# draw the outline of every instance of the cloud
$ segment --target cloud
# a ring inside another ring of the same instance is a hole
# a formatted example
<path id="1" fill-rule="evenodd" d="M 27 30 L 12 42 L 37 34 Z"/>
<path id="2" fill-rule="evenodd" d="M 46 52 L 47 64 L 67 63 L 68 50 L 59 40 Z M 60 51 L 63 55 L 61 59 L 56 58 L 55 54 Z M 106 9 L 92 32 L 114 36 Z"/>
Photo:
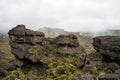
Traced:
<path id="1" fill-rule="evenodd" d="M 119 6 L 120 0 L 1 0 L 0 3 L 0 31 L 6 30 L 7 31 L 18 24 L 25 24 L 28 28 L 37 30 L 38 28 L 46 26 L 51 27 L 63 28 L 64 29 L 70 31 L 100 31 L 106 29 L 116 28 L 119 29 L 120 25 L 120 4 Z"/>

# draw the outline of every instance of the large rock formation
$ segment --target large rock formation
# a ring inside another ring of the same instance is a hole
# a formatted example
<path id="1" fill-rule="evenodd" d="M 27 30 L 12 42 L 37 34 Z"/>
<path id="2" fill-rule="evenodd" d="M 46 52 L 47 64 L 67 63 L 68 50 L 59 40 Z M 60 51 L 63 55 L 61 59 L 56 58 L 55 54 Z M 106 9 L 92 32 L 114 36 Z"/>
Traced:
<path id="1" fill-rule="evenodd" d="M 94 40 L 93 44 L 95 49 L 103 55 L 109 58 L 114 59 L 120 60 L 120 37 L 118 36 L 101 36 L 99 37 L 95 37 Z"/>
<path id="2" fill-rule="evenodd" d="M 24 62 L 28 61 L 32 63 L 43 63 L 47 64 L 48 61 L 53 58 L 57 55 L 60 54 L 65 55 L 63 54 L 70 56 L 68 55 L 73 55 L 77 53 L 78 53 L 80 58 L 84 59 L 86 58 L 86 54 L 84 48 L 82 48 L 79 44 L 76 36 L 72 34 L 68 35 L 64 36 L 66 35 L 61 35 L 55 38 L 46 38 L 43 32 L 31 31 L 33 30 L 26 29 L 24 25 L 17 25 L 17 26 L 8 32 L 10 39 L 11 52 L 15 55 L 16 59 L 14 63 L 16 64 L 14 65 L 20 66 L 24 65 Z"/>
<path id="3" fill-rule="evenodd" d="M 118 36 L 101 36 L 99 37 L 95 37 L 94 40 L 93 44 L 95 49 L 96 49 L 96 51 L 102 54 L 105 60 L 106 61 L 107 61 L 109 65 L 108 66 L 108 71 L 112 72 L 113 73 L 109 73 L 101 77 L 100 76 L 98 80 L 120 80 L 120 72 L 119 74 L 120 66 L 120 37 Z"/>

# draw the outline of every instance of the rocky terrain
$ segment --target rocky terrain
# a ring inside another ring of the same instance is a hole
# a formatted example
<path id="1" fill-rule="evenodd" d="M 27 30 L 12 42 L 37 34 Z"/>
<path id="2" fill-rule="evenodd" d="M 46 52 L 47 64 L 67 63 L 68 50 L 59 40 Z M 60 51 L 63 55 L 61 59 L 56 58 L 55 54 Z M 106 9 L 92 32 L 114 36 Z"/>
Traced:
<path id="1" fill-rule="evenodd" d="M 93 44 L 96 50 L 103 55 L 104 55 L 109 58 L 114 59 L 120 60 L 120 51 L 119 53 L 120 49 L 120 37 L 118 36 L 102 36 L 94 38 L 94 43 Z"/>
<path id="2" fill-rule="evenodd" d="M 106 60 L 109 64 L 108 68 L 110 69 L 112 73 L 109 73 L 104 76 L 105 77 L 100 78 L 100 80 L 119 80 L 120 78 L 120 37 L 118 36 L 98 36 L 100 37 L 95 37 L 94 40 L 94 44 L 93 42 L 94 47 L 97 51 L 98 52 L 100 53 L 98 54 L 102 54 L 103 58 L 107 59 Z"/>
<path id="3" fill-rule="evenodd" d="M 76 36 L 72 34 L 70 35 L 59 35 L 58 37 L 54 38 L 46 38 L 43 32 L 37 32 L 27 29 L 26 29 L 24 25 L 19 25 L 17 26 L 8 32 L 10 38 L 11 52 L 15 55 L 16 59 L 18 59 L 21 61 L 19 62 L 26 60 L 30 61 L 32 63 L 43 63 L 43 64 L 48 62 L 49 60 L 49 58 L 54 58 L 57 54 L 70 55 L 74 55 L 74 53 L 81 55 L 82 55 L 83 60 L 86 56 L 86 52 L 85 54 L 84 48 L 79 45 L 78 41 Z M 17 66 L 21 66 L 25 64 L 23 63 L 19 63 L 21 64 L 16 64 Z"/>
<path id="4" fill-rule="evenodd" d="M 65 31 L 64 29 L 54 28 L 42 27 L 44 28 L 41 28 L 37 31 L 40 31 L 44 33 L 46 37 L 54 38 L 62 34 L 62 35 L 66 35 L 73 34 L 77 36 L 78 38 L 79 43 L 82 47 L 83 45 L 83 47 L 86 51 L 87 53 L 91 53 L 95 51 L 92 44 L 93 40 L 90 34 L 90 36 L 86 35 L 88 36 L 84 36 L 87 34 L 77 32 L 73 32 Z"/>
<path id="5" fill-rule="evenodd" d="M 41 79 L 45 78 L 46 80 L 49 76 L 50 77 L 53 79 L 56 79 L 63 76 L 64 74 L 65 78 L 70 78 L 70 76 L 69 76 L 67 77 L 68 74 L 71 75 L 71 71 L 73 73 L 75 73 L 74 69 L 78 69 L 83 66 L 84 66 L 86 57 L 87 55 L 84 48 L 83 47 L 79 45 L 78 39 L 75 35 L 71 34 L 67 35 L 59 35 L 58 37 L 54 38 L 46 38 L 43 32 L 31 31 L 33 30 L 26 29 L 24 25 L 19 25 L 17 26 L 8 32 L 10 38 L 10 42 L 11 50 L 12 53 L 15 57 L 15 59 L 13 63 L 16 68 L 21 68 L 21 67 L 25 68 L 27 65 L 27 69 L 34 69 L 34 67 L 38 67 L 40 70 L 41 71 L 37 72 L 39 74 L 44 71 L 44 74 L 42 74 L 43 76 L 40 76 L 37 78 Z M 77 75 L 78 74 L 74 75 L 77 76 Z M 66 64 L 63 63 L 65 62 Z M 45 76 L 46 75 L 46 77 L 44 77 Z M 52 78 L 53 76 L 54 78 Z M 51 74 L 53 75 L 50 75 Z"/>
<path id="6" fill-rule="evenodd" d="M 103 36 L 92 38 L 94 39 L 90 38 L 78 35 L 78 36 L 74 34 L 64 34 L 56 36 L 51 38 L 46 36 L 43 32 L 38 31 L 34 31 L 26 28 L 25 25 L 18 25 L 12 29 L 8 32 L 9 36 L 9 44 L 5 42 L 6 43 L 1 43 L 0 48 L 0 66 L 1 64 L 0 71 L 0 79 L 3 80 L 13 80 L 17 79 L 24 80 L 120 80 L 120 62 L 119 57 L 120 59 L 119 50 L 119 40 L 120 40 L 119 36 Z M 1 45 L 6 45 L 7 46 L 3 46 Z"/>

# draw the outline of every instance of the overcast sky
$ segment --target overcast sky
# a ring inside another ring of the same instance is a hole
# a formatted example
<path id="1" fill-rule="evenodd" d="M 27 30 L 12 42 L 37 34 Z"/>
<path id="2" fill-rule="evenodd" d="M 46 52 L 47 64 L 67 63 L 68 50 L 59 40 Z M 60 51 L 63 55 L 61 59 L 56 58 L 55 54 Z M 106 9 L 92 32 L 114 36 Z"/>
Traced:
<path id="1" fill-rule="evenodd" d="M 114 28 L 115 29 L 120 29 L 120 0 L 0 0 L 0 31 L 7 31 L 18 24 L 25 24 L 27 27 L 28 28 L 36 30 L 40 28 L 45 26 L 50 27 L 62 28 L 69 31 L 101 31 L 101 30 Z"/>

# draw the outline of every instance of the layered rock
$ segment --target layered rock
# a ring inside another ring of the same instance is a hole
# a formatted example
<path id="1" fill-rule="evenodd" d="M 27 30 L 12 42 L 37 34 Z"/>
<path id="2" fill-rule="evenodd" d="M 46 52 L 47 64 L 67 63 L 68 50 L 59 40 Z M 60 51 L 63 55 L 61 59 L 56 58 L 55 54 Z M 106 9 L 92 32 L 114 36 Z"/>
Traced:
<path id="1" fill-rule="evenodd" d="M 75 47 L 79 47 L 79 44 L 76 36 L 72 34 L 68 35 L 58 35 L 60 36 L 56 37 L 55 42 L 58 46 L 62 46 Z"/>
<path id="2" fill-rule="evenodd" d="M 57 54 L 67 54 L 68 56 L 71 55 L 75 55 L 73 54 L 78 53 L 81 58 L 85 59 L 86 54 L 84 48 L 83 48 L 79 45 L 78 40 L 76 36 L 72 34 L 68 35 L 61 35 L 55 38 L 46 38 L 43 32 L 31 31 L 33 30 L 26 29 L 24 25 L 17 25 L 17 26 L 8 32 L 10 38 L 10 42 L 11 50 L 12 54 L 14 54 L 16 58 L 15 63 L 17 66 L 21 66 L 24 65 L 25 60 L 26 61 L 28 61 L 32 63 L 47 63 L 50 59 L 54 58 Z"/>
<path id="3" fill-rule="evenodd" d="M 94 40 L 93 44 L 95 49 L 99 52 L 105 56 L 110 57 L 108 58 L 120 60 L 120 37 L 118 36 L 101 36 L 99 37 L 95 37 Z"/>
<path id="4" fill-rule="evenodd" d="M 102 54 L 105 60 L 106 61 L 107 61 L 109 65 L 108 64 L 108 69 L 107 70 L 111 72 L 103 76 L 98 78 L 98 80 L 120 80 L 120 76 L 119 72 L 120 66 L 120 37 L 118 36 L 101 36 L 99 37 L 95 37 L 94 40 L 93 44 L 95 49 L 96 49 L 96 51 Z M 111 73 L 112 71 L 112 75 Z"/>
<path id="5" fill-rule="evenodd" d="M 43 36 L 45 36 L 44 33 L 40 32 L 36 32 L 28 29 L 26 29 L 24 25 L 18 25 L 18 26 L 14 28 L 8 32 L 10 39 L 11 52 L 17 57 L 20 59 L 24 59 L 24 58 L 29 55 L 26 55 L 30 53 L 29 50 L 29 49 L 38 44 L 38 45 L 41 44 L 42 44 L 42 42 L 45 37 Z M 33 62 L 35 61 L 36 62 L 32 56 L 30 59 L 32 58 Z"/>

